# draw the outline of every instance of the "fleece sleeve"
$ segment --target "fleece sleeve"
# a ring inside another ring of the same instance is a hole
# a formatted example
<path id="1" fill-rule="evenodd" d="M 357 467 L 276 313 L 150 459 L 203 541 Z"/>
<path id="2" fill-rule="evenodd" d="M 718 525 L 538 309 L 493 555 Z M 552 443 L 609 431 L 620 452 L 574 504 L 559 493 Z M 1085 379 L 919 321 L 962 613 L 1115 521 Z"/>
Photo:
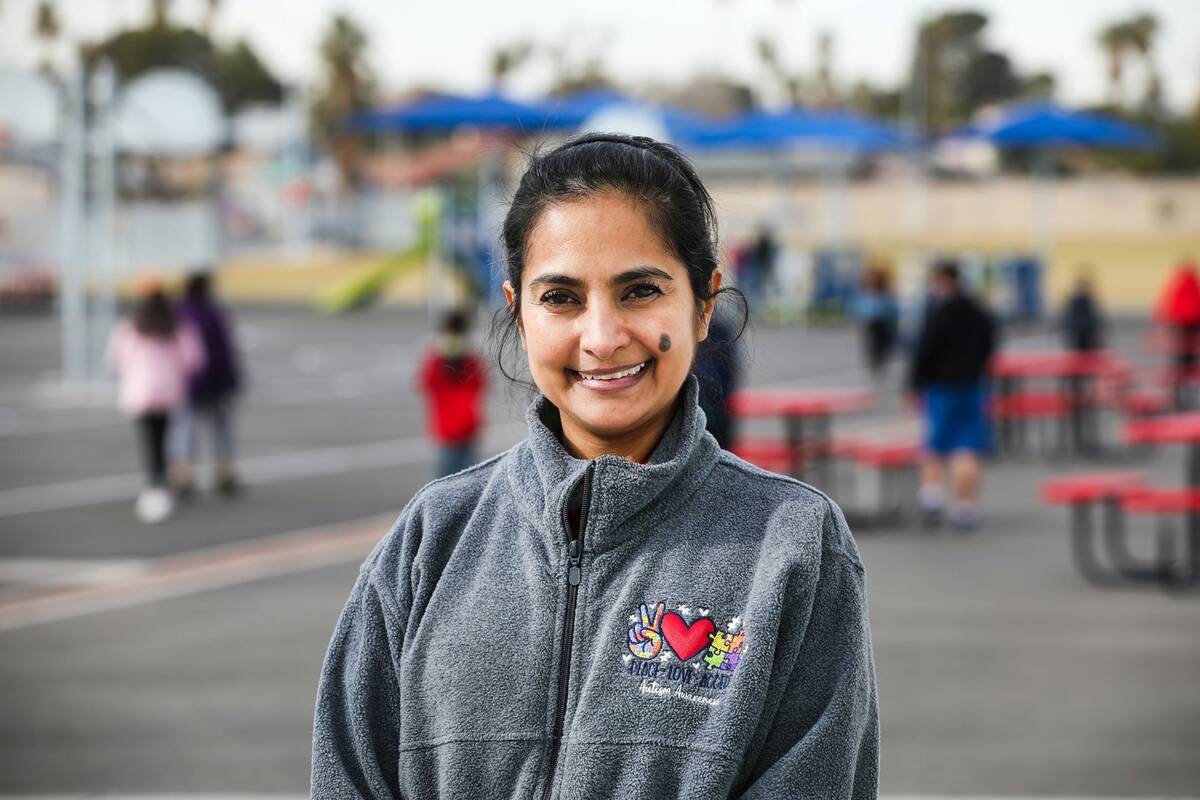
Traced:
<path id="1" fill-rule="evenodd" d="M 325 660 L 318 691 L 314 724 L 311 787 L 311 798 L 401 798 L 398 788 L 399 692 L 398 670 L 404 626 L 396 601 L 376 585 L 368 568 L 362 572 L 336 627 Z"/>
<path id="2" fill-rule="evenodd" d="M 823 552 L 821 569 L 807 628 L 772 729 L 765 742 L 752 782 L 741 796 L 745 800 L 804 798 L 811 800 L 873 800 L 878 794 L 879 730 L 877 694 L 862 567 L 857 557 L 829 548 Z M 835 512 L 831 525 L 845 527 L 840 513 Z"/>

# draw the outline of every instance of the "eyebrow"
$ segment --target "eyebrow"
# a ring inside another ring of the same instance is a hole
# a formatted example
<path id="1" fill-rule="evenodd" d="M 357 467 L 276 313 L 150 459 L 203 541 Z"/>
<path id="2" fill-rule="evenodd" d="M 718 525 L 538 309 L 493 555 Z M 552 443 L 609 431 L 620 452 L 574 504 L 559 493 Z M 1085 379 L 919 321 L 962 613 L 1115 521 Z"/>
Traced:
<path id="1" fill-rule="evenodd" d="M 668 281 L 673 281 L 673 277 L 668 273 L 660 268 L 646 265 L 634 268 L 618 274 L 610 280 L 610 284 L 615 286 L 627 283 L 643 278 L 655 278 Z M 579 278 L 557 273 L 544 273 L 530 280 L 529 284 L 531 287 L 539 285 L 559 285 L 580 288 L 584 286 L 584 282 Z"/>

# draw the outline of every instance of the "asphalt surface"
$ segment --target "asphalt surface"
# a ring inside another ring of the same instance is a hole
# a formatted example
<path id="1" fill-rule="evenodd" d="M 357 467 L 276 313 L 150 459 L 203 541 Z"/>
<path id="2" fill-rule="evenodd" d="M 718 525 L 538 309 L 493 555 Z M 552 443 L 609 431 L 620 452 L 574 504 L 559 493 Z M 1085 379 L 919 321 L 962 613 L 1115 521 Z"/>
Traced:
<path id="1" fill-rule="evenodd" d="M 379 533 L 429 475 L 434 452 L 424 440 L 422 410 L 412 388 L 416 359 L 428 340 L 423 315 L 384 309 L 332 320 L 302 310 L 241 310 L 237 314 L 251 382 L 239 415 L 239 443 L 249 489 L 232 502 L 205 493 L 164 525 L 144 528 L 131 518 L 139 468 L 132 429 L 108 403 L 61 390 L 56 381 L 58 331 L 51 317 L 0 317 L 0 794 L 306 793 L 312 704 L 321 657 L 366 546 L 350 532 L 354 522 L 370 518 Z M 857 534 L 867 567 L 883 726 L 883 792 L 890 795 L 1200 797 L 1200 593 L 1173 595 L 1148 587 L 1098 589 L 1081 581 L 1070 563 L 1065 512 L 1038 504 L 1037 484 L 1051 474 L 1095 465 L 1029 456 L 988 465 L 984 528 L 972 536 L 926 532 L 914 526 L 862 528 Z M 747 339 L 747 384 L 859 385 L 866 382 L 852 330 L 784 327 L 755 330 Z M 488 452 L 520 439 L 526 392 L 495 381 L 490 394 Z M 911 429 L 891 395 L 879 412 L 837 424 L 893 434 Z M 1168 447 L 1135 464 L 1165 483 L 1182 475 L 1182 455 Z M 1054 339 L 1035 333 L 1009 335 L 1011 347 L 1049 346 Z M 1117 345 L 1136 354 L 1141 333 L 1135 324 L 1120 330 Z M 1139 549 L 1149 548 L 1153 525 L 1134 526 Z"/>

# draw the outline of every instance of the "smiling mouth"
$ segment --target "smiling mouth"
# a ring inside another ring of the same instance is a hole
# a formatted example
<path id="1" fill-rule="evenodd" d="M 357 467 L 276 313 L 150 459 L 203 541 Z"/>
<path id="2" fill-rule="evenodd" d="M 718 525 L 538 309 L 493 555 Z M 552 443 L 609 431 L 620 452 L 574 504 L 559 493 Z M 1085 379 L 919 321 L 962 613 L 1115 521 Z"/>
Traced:
<path id="1" fill-rule="evenodd" d="M 588 372 L 570 369 L 568 371 L 581 380 L 596 381 L 614 381 L 639 375 L 652 363 L 654 359 L 651 359 L 632 366 L 614 371 L 602 372 Z"/>

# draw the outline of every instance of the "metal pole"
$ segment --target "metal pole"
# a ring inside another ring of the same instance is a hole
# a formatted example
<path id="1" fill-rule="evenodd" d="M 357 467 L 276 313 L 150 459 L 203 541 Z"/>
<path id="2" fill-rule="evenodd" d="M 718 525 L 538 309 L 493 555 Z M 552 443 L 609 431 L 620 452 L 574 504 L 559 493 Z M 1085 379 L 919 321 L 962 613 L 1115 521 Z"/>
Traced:
<path id="1" fill-rule="evenodd" d="M 1055 244 L 1053 153 L 1049 148 L 1042 148 L 1036 151 L 1034 159 L 1032 198 L 1033 217 L 1031 221 L 1032 233 L 1031 250 L 1041 258 L 1044 270 L 1049 268 Z"/>
<path id="2" fill-rule="evenodd" d="M 82 241 L 85 235 L 83 214 L 86 162 L 83 74 L 76 70 L 64 82 L 62 137 L 59 170 L 59 205 L 60 273 L 59 305 L 61 329 L 62 383 L 70 389 L 85 384 L 87 376 L 87 338 L 83 286 Z"/>
<path id="3" fill-rule="evenodd" d="M 91 281 L 92 311 L 89 379 L 101 392 L 107 383 L 105 367 L 103 361 L 106 344 L 116 321 L 117 295 L 116 258 L 115 205 L 116 201 L 114 112 L 113 101 L 115 92 L 116 76 L 111 64 L 106 61 L 100 65 L 92 79 L 92 98 L 96 116 L 93 157 L 95 223 L 92 229 L 95 235 L 92 251 L 96 268 Z"/>

